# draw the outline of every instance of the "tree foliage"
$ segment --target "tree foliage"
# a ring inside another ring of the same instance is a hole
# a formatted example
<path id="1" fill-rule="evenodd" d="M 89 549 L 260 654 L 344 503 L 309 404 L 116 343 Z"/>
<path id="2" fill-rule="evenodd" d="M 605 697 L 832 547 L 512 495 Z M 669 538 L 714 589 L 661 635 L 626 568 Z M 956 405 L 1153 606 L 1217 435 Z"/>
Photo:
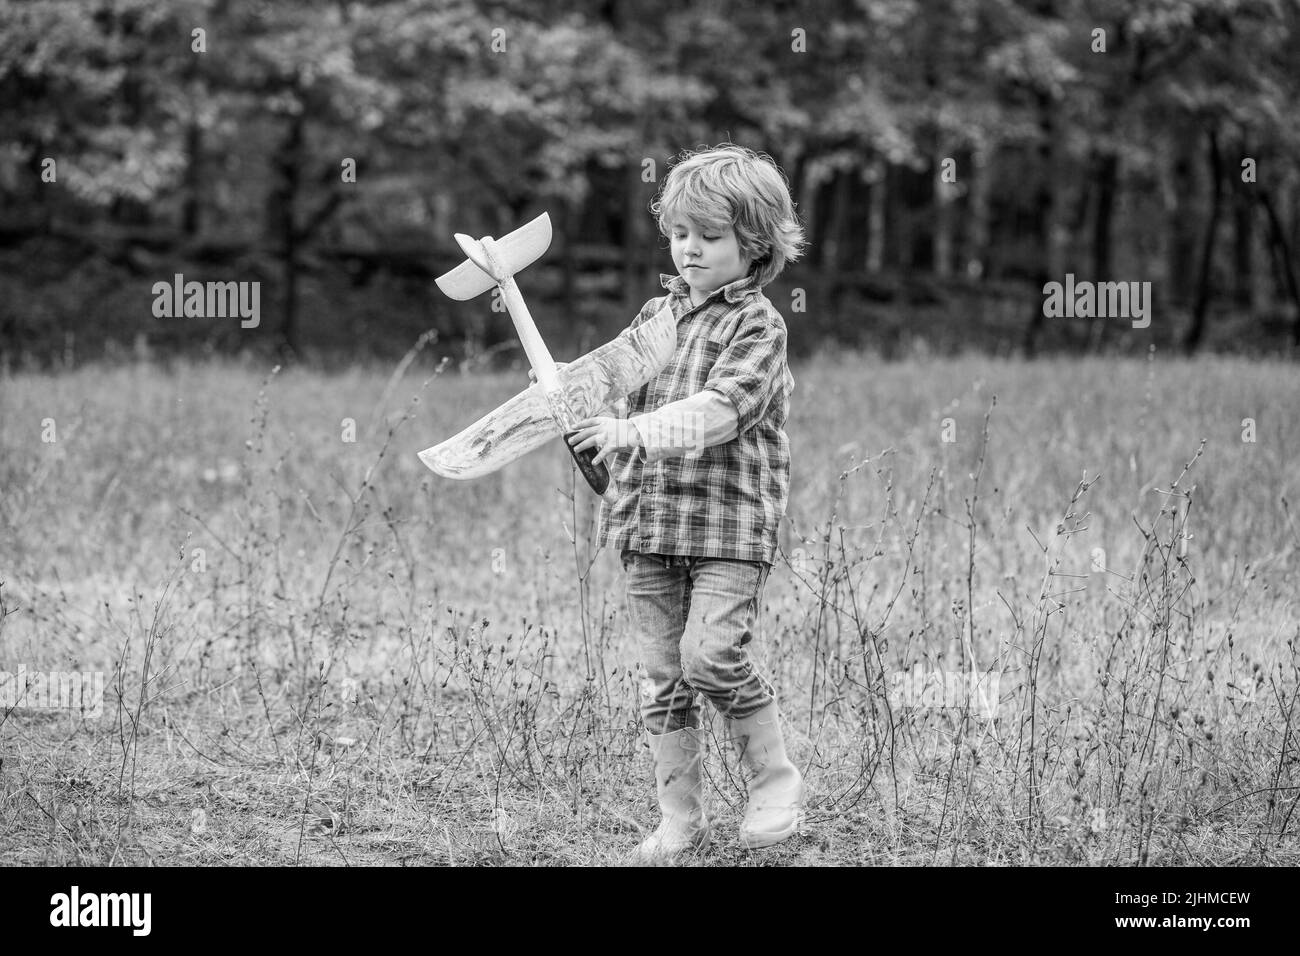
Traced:
<path id="1" fill-rule="evenodd" d="M 430 278 L 455 259 L 452 231 L 500 234 L 546 208 L 559 224 L 556 260 L 539 271 L 539 296 L 602 334 L 621 324 L 623 304 L 654 293 L 653 274 L 666 266 L 645 207 L 679 149 L 730 140 L 770 152 L 786 169 L 814 246 L 785 285 L 816 289 L 807 336 L 872 328 L 882 309 L 913 304 L 917 277 L 932 279 L 926 295 L 952 306 L 998 293 L 1027 303 L 1015 323 L 1032 349 L 1057 334 L 1032 313 L 1041 282 L 1068 271 L 1098 279 L 1152 280 L 1171 319 L 1157 335 L 1197 347 L 1236 321 L 1262 339 L 1281 326 L 1300 338 L 1295 252 L 1300 242 L 1300 10 L 1292 0 L 820 0 L 756 5 L 678 0 L 654 6 L 623 0 L 550 3 L 395 0 L 319 3 L 302 0 L 0 0 L 0 256 L 0 347 L 39 352 L 56 332 L 127 341 L 138 332 L 182 345 L 186 337 L 159 328 L 136 292 L 143 281 L 184 269 L 264 281 L 270 314 L 257 339 L 298 350 L 347 343 L 360 325 L 401 340 L 433 319 L 450 338 L 491 335 L 490 318 L 473 330 L 430 294 Z M 1084 325 L 1055 340 L 1101 344 L 1110 333 Z M 225 330 L 217 347 L 249 344 Z"/>

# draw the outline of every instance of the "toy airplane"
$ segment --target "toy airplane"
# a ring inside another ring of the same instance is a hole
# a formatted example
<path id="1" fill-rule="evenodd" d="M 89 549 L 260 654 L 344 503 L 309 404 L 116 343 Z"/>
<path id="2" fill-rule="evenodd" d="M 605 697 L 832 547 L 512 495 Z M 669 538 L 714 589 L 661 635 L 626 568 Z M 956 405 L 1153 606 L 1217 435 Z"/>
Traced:
<path id="1" fill-rule="evenodd" d="M 538 381 L 451 438 L 418 454 L 422 461 L 437 474 L 454 479 L 470 479 L 492 473 L 553 438 L 571 433 L 576 422 L 598 413 L 653 378 L 666 364 L 676 348 L 676 320 L 666 306 L 653 318 L 558 370 L 525 304 L 513 277 L 547 251 L 552 235 L 549 215 L 545 213 L 497 241 L 489 236 L 478 241 L 462 233 L 454 237 L 468 259 L 436 280 L 438 287 L 452 299 L 467 300 L 497 286 Z M 565 442 L 591 489 L 604 497 L 610 477 L 604 464 L 592 465 L 595 449 L 577 453 Z"/>

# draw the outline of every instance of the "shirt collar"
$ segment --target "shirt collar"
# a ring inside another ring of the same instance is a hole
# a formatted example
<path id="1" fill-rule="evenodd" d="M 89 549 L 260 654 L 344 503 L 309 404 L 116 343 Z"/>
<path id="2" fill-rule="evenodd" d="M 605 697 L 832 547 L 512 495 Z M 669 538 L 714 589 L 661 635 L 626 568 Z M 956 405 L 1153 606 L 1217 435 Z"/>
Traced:
<path id="1" fill-rule="evenodd" d="M 728 303 L 734 304 L 742 301 L 747 297 L 761 291 L 756 282 L 752 272 L 745 276 L 732 282 L 709 294 L 709 297 L 721 292 Z M 684 277 L 680 275 L 660 274 L 660 281 L 663 288 L 676 295 L 689 296 L 690 288 Z"/>

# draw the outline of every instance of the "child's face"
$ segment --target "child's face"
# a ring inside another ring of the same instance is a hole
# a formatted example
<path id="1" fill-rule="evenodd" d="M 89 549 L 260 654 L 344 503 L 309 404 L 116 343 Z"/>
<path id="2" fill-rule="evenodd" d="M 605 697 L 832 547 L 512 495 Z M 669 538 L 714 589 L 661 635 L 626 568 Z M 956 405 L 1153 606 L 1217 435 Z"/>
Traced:
<path id="1" fill-rule="evenodd" d="M 671 253 L 674 264 L 692 290 L 691 299 L 697 304 L 713 291 L 748 274 L 752 259 L 743 258 L 734 230 L 730 225 L 724 229 L 706 229 L 693 222 L 683 220 L 672 223 L 670 230 Z"/>

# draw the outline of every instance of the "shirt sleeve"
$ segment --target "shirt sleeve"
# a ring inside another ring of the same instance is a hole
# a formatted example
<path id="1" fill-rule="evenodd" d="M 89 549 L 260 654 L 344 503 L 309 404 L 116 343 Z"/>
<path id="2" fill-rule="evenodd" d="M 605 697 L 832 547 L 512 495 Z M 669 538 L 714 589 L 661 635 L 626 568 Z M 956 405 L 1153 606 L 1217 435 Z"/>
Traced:
<path id="1" fill-rule="evenodd" d="M 780 384 L 786 357 L 786 330 L 780 317 L 764 309 L 755 309 L 741 321 L 732 339 L 718 356 L 704 385 L 705 390 L 712 390 L 730 401 L 736 412 L 738 421 L 738 434 L 746 431 L 762 417 Z"/>
<path id="2" fill-rule="evenodd" d="M 708 389 L 664 406 L 654 411 L 629 418 L 629 424 L 636 430 L 640 440 L 638 454 L 642 463 L 653 463 L 662 459 L 696 453 L 710 446 L 730 441 L 739 435 L 737 411 L 730 400 L 718 392 Z"/>

